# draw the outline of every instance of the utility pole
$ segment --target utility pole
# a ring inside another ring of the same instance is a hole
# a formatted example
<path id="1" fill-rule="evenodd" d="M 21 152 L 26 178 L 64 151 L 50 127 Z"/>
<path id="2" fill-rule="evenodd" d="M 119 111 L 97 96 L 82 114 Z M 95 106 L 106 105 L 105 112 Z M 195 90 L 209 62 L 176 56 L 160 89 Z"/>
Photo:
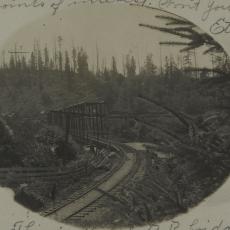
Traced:
<path id="1" fill-rule="evenodd" d="M 20 51 L 17 50 L 17 44 L 15 44 L 14 51 L 10 50 L 7 52 L 14 55 L 15 62 L 16 64 L 18 60 L 18 56 L 23 54 L 27 54 L 32 53 L 27 51 L 22 51 L 22 46 Z"/>
<path id="2" fill-rule="evenodd" d="M 14 56 L 14 58 L 15 66 L 18 67 L 17 64 L 18 66 L 18 60 L 20 60 L 22 56 L 22 55 L 29 54 L 32 52 L 24 51 L 22 50 L 22 46 L 21 46 L 19 51 L 18 51 L 16 42 L 15 45 L 14 50 L 9 50 L 8 53 Z M 5 63 L 5 60 L 4 61 Z"/>

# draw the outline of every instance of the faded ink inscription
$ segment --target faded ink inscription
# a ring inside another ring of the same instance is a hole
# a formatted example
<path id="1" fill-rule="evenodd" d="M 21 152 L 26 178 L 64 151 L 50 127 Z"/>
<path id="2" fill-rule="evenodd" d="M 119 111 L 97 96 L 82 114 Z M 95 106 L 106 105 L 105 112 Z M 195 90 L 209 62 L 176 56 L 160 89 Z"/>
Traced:
<path id="1" fill-rule="evenodd" d="M 230 230 L 230 226 L 225 224 L 223 220 L 221 220 L 217 223 L 216 224 L 209 220 L 208 220 L 206 224 L 201 224 L 199 219 L 194 219 L 191 223 L 186 226 L 182 223 L 178 221 L 175 220 L 170 222 L 167 227 L 165 225 L 164 230 L 202 230 Z M 22 221 L 17 221 L 15 222 L 10 230 L 33 230 L 36 226 L 36 230 L 39 226 L 34 220 L 30 221 L 20 220 Z M 152 225 L 148 225 L 145 227 L 149 230 L 163 230 L 160 224 L 150 224 Z M 97 228 L 92 227 L 90 228 L 85 228 L 85 230 L 96 230 Z M 61 226 L 56 229 L 58 230 L 65 230 L 65 227 Z M 134 229 L 131 226 L 130 230 Z M 41 230 L 43 229 L 41 226 Z"/>
<path id="2" fill-rule="evenodd" d="M 212 15 L 217 13 L 221 16 L 221 12 L 230 12 L 230 4 L 226 3 L 220 3 L 219 1 L 215 0 L 202 1 L 200 0 L 167 0 L 54 0 L 48 3 L 43 0 L 9 0 L 7 1 L 0 1 L 0 9 L 8 10 L 14 8 L 50 8 L 54 16 L 58 11 L 65 7 L 72 7 L 76 6 L 80 4 L 105 4 L 124 3 L 132 5 L 135 5 L 143 7 L 154 8 L 158 7 L 165 10 L 175 9 L 197 11 L 202 11 L 201 20 L 209 22 L 213 21 L 210 18 Z M 221 17 L 215 22 L 210 25 L 210 32 L 215 35 L 220 34 L 229 34 L 229 24 L 230 18 L 223 18 Z"/>

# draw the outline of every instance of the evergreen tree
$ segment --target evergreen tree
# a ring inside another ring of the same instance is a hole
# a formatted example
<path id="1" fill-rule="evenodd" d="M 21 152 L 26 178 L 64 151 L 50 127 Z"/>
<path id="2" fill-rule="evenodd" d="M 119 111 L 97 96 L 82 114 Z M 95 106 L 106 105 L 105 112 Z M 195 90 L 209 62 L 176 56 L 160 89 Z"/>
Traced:
<path id="1" fill-rule="evenodd" d="M 37 42 L 36 50 L 37 56 L 36 58 L 37 62 L 38 77 L 39 85 L 39 90 L 42 91 L 43 89 L 43 75 L 44 65 L 42 57 L 42 53 L 41 51 L 39 42 Z"/>
<path id="2" fill-rule="evenodd" d="M 68 51 L 65 51 L 65 72 L 68 73 L 69 73 L 71 69 L 70 66 L 70 61 Z"/>
<path id="3" fill-rule="evenodd" d="M 63 63 L 62 48 L 62 44 L 63 40 L 62 36 L 58 36 L 58 44 L 59 48 L 58 55 L 58 65 L 59 71 L 61 71 L 62 73 L 63 69 Z"/>
<path id="4" fill-rule="evenodd" d="M 166 78 L 167 77 L 168 79 L 170 72 L 170 68 L 169 57 L 167 56 L 165 56 L 164 72 Z"/>
<path id="5" fill-rule="evenodd" d="M 58 68 L 58 54 L 56 44 L 56 39 L 55 41 L 53 55 L 54 65 L 54 69 L 57 70 Z"/>
<path id="6" fill-rule="evenodd" d="M 117 69 L 117 65 L 115 57 L 113 55 L 112 60 L 111 70 L 112 74 L 116 75 L 118 73 Z"/>
<path id="7" fill-rule="evenodd" d="M 135 60 L 133 56 L 131 58 L 130 55 L 127 55 L 126 58 L 126 69 L 127 77 L 134 77 L 136 74 L 136 64 Z"/>
<path id="8" fill-rule="evenodd" d="M 184 46 L 186 47 L 180 50 L 182 51 L 194 50 L 196 48 L 201 47 L 206 44 L 208 48 L 203 52 L 205 53 L 209 53 L 214 51 L 223 53 L 224 51 L 223 49 L 212 37 L 205 33 L 203 33 L 197 30 L 196 26 L 192 23 L 179 17 L 165 16 L 156 16 L 156 17 L 167 21 L 166 26 L 167 27 L 159 27 L 146 24 L 139 24 L 140 26 L 170 34 L 180 37 L 180 38 L 188 40 L 189 41 L 168 41 L 162 42 L 159 44 L 169 45 L 173 45 Z"/>
<path id="9" fill-rule="evenodd" d="M 82 47 L 78 52 L 78 53 L 77 57 L 78 56 L 77 60 L 78 64 L 78 68 L 77 71 L 79 76 L 82 77 L 87 77 L 88 73 L 89 75 L 88 62 L 88 58 L 87 54 L 83 49 Z"/>
<path id="10" fill-rule="evenodd" d="M 38 49 L 37 53 L 38 57 L 37 55 L 37 60 L 38 64 L 37 62 L 38 70 L 41 71 L 43 70 L 43 63 L 41 51 L 42 50 Z"/>
<path id="11" fill-rule="evenodd" d="M 16 68 L 17 70 L 21 70 L 21 58 L 16 56 Z"/>
<path id="12" fill-rule="evenodd" d="M 15 64 L 15 59 L 13 55 L 11 54 L 10 58 L 10 62 L 9 65 L 10 69 L 15 69 L 16 65 Z"/>
<path id="13" fill-rule="evenodd" d="M 49 64 L 49 68 L 50 70 L 54 70 L 55 68 L 54 60 L 51 58 L 50 57 Z"/>
<path id="14" fill-rule="evenodd" d="M 183 67 L 184 69 L 188 68 L 192 68 L 192 52 L 191 51 L 187 51 L 185 55 L 183 57 Z"/>
<path id="15" fill-rule="evenodd" d="M 30 69 L 33 71 L 37 70 L 36 69 L 36 61 L 34 52 L 31 53 L 30 62 Z"/>
<path id="16" fill-rule="evenodd" d="M 71 73 L 70 60 L 69 56 L 68 51 L 65 51 L 65 71 L 67 79 L 67 82 L 68 90 L 71 90 L 72 83 L 71 78 Z"/>
<path id="17" fill-rule="evenodd" d="M 145 76 L 156 76 L 157 72 L 157 68 L 153 61 L 153 56 L 152 54 L 148 54 L 146 57 L 144 64 L 144 66 L 141 70 L 141 74 Z"/>
<path id="18" fill-rule="evenodd" d="M 59 69 L 58 67 L 59 71 L 61 71 L 62 73 L 63 69 L 63 58 L 62 53 L 60 50 L 59 53 L 58 57 Z"/>
<path id="19" fill-rule="evenodd" d="M 72 52 L 72 56 L 73 68 L 73 72 L 76 72 L 77 68 L 77 51 L 75 47 L 73 47 Z"/>
<path id="20" fill-rule="evenodd" d="M 5 58 L 5 50 L 3 50 L 2 53 L 2 65 L 3 69 L 7 69 L 8 66 L 7 66 Z"/>
<path id="21" fill-rule="evenodd" d="M 25 56 L 23 56 L 21 62 L 21 66 L 22 70 L 26 70 L 27 69 L 27 65 Z"/>
<path id="22" fill-rule="evenodd" d="M 204 54 L 220 53 L 225 56 L 225 61 L 228 57 L 228 55 L 224 50 L 222 46 L 217 42 L 209 35 L 198 30 L 196 26 L 192 23 L 179 17 L 171 16 L 156 16 L 156 17 L 167 21 L 164 27 L 160 27 L 147 24 L 139 24 L 139 26 L 145 27 L 151 29 L 156 30 L 176 36 L 180 37 L 180 41 L 168 41 L 160 42 L 161 45 L 180 46 L 185 47 L 181 49 L 181 52 L 185 52 L 194 50 L 201 47 L 205 46 Z M 190 71 L 203 71 L 203 70 L 211 72 L 215 72 L 223 76 L 228 76 L 229 74 L 222 70 L 225 68 L 223 65 L 221 69 L 217 68 L 216 69 L 200 68 L 195 67 L 190 69 Z M 227 62 L 225 62 L 225 66 Z"/>
<path id="23" fill-rule="evenodd" d="M 49 59 L 49 52 L 47 46 L 46 46 L 44 50 L 44 69 L 47 70 L 48 70 L 50 62 Z"/>

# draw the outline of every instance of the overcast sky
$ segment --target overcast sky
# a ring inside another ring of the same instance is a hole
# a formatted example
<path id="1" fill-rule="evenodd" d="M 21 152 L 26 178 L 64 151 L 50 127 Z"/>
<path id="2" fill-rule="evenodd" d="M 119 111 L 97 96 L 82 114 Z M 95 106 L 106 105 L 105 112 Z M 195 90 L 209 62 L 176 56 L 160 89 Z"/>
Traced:
<path id="1" fill-rule="evenodd" d="M 159 65 L 160 61 L 160 52 L 159 41 L 167 41 L 176 38 L 160 32 L 141 27 L 139 27 L 139 23 L 145 23 L 159 26 L 163 25 L 162 20 L 156 19 L 155 16 L 163 13 L 159 11 L 117 4 L 111 5 L 79 6 L 76 8 L 65 9 L 54 16 L 49 15 L 33 22 L 19 30 L 5 42 L 1 49 L 6 51 L 14 49 L 16 43 L 19 50 L 20 45 L 24 51 L 32 51 L 33 47 L 33 43 L 35 39 L 40 40 L 42 45 L 47 44 L 51 50 L 54 46 L 54 42 L 58 35 L 63 37 L 63 50 L 72 48 L 73 43 L 76 47 L 81 46 L 88 52 L 90 68 L 96 67 L 96 46 L 98 46 L 101 65 L 105 64 L 109 67 L 111 63 L 111 57 L 116 56 L 120 71 L 122 64 L 122 59 L 127 53 L 132 55 L 136 58 L 138 66 L 138 61 L 142 64 L 146 55 L 152 53 L 156 64 Z M 162 56 L 178 53 L 178 48 L 166 47 L 162 47 Z M 203 62 L 206 66 L 211 59 L 198 54 L 198 62 L 201 67 Z"/>

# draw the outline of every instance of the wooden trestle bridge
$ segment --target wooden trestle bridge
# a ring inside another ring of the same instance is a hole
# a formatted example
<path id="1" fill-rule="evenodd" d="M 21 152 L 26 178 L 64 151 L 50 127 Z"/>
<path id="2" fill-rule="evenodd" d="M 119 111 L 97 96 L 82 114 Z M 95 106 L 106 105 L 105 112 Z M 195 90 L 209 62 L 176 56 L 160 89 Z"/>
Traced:
<path id="1" fill-rule="evenodd" d="M 114 112 L 109 111 L 108 106 L 102 101 L 92 103 L 89 102 L 84 102 L 61 110 L 51 111 L 48 115 L 48 120 L 51 125 L 57 125 L 65 131 L 66 141 L 70 135 L 76 140 L 84 144 L 85 144 L 97 147 L 107 148 L 108 146 L 109 151 L 113 151 L 120 155 L 120 161 L 116 166 L 110 169 L 108 173 L 103 176 L 101 180 L 88 186 L 74 192 L 67 199 L 57 203 L 49 208 L 44 210 L 41 214 L 51 218 L 69 223 L 80 223 L 92 213 L 106 205 L 105 193 L 114 194 L 126 184 L 134 179 L 136 175 L 143 175 L 143 167 L 140 167 L 145 161 L 139 152 L 125 144 L 116 142 L 110 139 L 109 134 L 108 120 L 113 119 L 130 119 L 138 117 L 142 117 L 168 115 L 163 112 L 155 113 L 135 113 L 131 114 L 127 112 Z M 158 183 L 152 180 L 151 185 L 154 189 L 154 194 L 157 196 L 164 194 L 168 199 L 175 203 L 177 203 L 176 197 L 175 199 L 168 190 Z"/>
<path id="2" fill-rule="evenodd" d="M 92 102 L 85 102 L 79 103 L 63 109 L 57 110 L 53 110 L 48 113 L 48 124 L 58 126 L 65 132 L 65 138 L 67 142 L 70 135 L 78 142 L 90 145 L 95 145 L 95 140 L 103 139 L 108 141 L 110 132 L 109 129 L 109 121 L 114 120 L 121 119 L 125 120 L 132 119 L 149 118 L 163 116 L 168 116 L 164 111 L 154 112 L 134 112 L 134 113 L 123 111 L 110 111 L 108 105 L 103 101 L 96 101 Z M 100 145 L 100 142 L 97 143 Z"/>
<path id="3" fill-rule="evenodd" d="M 108 129 L 106 126 L 106 121 L 108 113 L 107 105 L 103 102 L 86 102 L 80 103 L 60 110 L 52 111 L 48 112 L 48 124 L 55 125 L 61 127 L 65 132 L 65 138 L 67 142 L 70 135 L 79 142 L 90 144 L 92 137 L 97 139 L 101 138 L 106 139 L 108 138 Z"/>

